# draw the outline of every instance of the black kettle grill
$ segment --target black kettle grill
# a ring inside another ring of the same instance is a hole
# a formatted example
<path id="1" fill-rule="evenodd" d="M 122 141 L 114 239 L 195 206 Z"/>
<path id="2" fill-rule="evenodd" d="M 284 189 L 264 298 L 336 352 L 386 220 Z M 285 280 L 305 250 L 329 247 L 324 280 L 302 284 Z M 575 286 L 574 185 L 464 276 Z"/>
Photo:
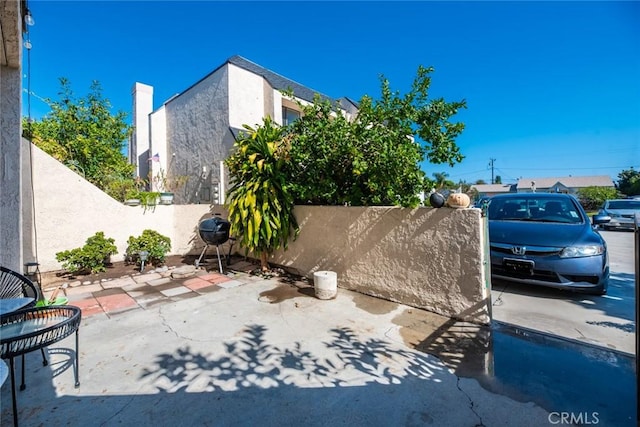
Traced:
<path id="1" fill-rule="evenodd" d="M 231 239 L 232 241 L 227 258 L 227 265 L 229 262 L 234 239 L 230 237 L 230 222 L 218 216 L 217 212 L 214 217 L 204 219 L 199 222 L 198 231 L 201 239 L 205 242 L 205 246 L 199 258 L 195 264 L 197 268 L 200 265 L 203 257 L 209 245 L 215 245 L 217 253 L 220 273 L 223 273 L 222 263 L 220 256 L 219 246 Z"/>

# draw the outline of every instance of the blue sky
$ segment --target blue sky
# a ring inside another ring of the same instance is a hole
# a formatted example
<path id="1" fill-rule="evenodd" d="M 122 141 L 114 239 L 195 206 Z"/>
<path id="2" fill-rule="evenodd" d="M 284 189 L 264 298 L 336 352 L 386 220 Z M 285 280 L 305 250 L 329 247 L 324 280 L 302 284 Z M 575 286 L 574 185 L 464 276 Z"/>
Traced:
<path id="1" fill-rule="evenodd" d="M 456 115 L 467 127 L 457 141 L 466 160 L 454 166 L 423 164 L 426 175 L 444 171 L 455 181 L 491 180 L 490 159 L 494 158 L 494 173 L 509 183 L 521 177 L 608 175 L 614 180 L 622 169 L 640 169 L 640 36 L 640 2 L 411 2 L 199 1 L 195 2 L 145 1 L 70 1 L 28 0 L 36 25 L 30 28 L 30 62 L 25 55 L 23 88 L 31 87 L 31 116 L 40 119 L 49 109 L 40 98 L 57 99 L 60 77 L 68 78 L 77 96 L 87 95 L 92 80 L 98 80 L 115 111 L 131 112 L 131 89 L 136 80 L 153 86 L 155 108 L 221 65 L 229 56 L 238 55 L 336 99 L 344 95 L 359 100 L 363 94 L 379 97 L 379 74 L 389 79 L 392 89 L 407 91 L 419 65 L 433 66 L 431 96 L 467 101 L 468 108 Z"/>

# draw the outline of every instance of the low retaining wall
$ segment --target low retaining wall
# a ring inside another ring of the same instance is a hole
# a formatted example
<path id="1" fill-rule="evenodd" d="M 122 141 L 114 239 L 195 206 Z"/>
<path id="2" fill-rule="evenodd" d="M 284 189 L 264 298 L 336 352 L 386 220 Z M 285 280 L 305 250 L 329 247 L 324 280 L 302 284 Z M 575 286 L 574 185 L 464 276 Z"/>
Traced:
<path id="1" fill-rule="evenodd" d="M 479 209 L 420 208 L 408 209 L 389 207 L 347 207 L 297 206 L 294 211 L 302 230 L 297 240 L 290 243 L 287 251 L 277 251 L 270 261 L 294 270 L 312 279 L 314 271 L 329 270 L 337 272 L 339 287 L 424 309 L 450 317 L 485 324 L 490 321 L 490 301 L 488 281 L 485 270 L 487 253 L 484 220 Z"/>
<path id="2" fill-rule="evenodd" d="M 289 250 L 276 252 L 269 260 L 311 278 L 315 271 L 328 270 L 337 272 L 339 287 L 424 309 L 450 317 L 478 323 L 488 323 L 490 319 L 490 299 L 485 256 L 488 252 L 486 237 L 486 225 L 478 209 L 421 208 L 313 206 L 297 206 L 294 213 L 302 230 L 298 239 L 289 243 Z M 171 255 L 199 254 L 204 245 L 198 234 L 198 221 L 219 212 L 226 216 L 222 206 L 198 205 L 180 205 L 158 206 L 153 210 L 127 206 L 113 199 L 33 145 L 33 211 L 25 209 L 23 236 L 34 236 L 32 243 L 26 239 L 25 261 L 38 259 L 42 272 L 61 270 L 61 266 L 54 257 L 57 252 L 83 246 L 87 238 L 100 231 L 115 239 L 119 254 L 111 258 L 116 261 L 123 259 L 129 236 L 139 236 L 144 229 L 153 229 L 172 239 Z M 25 200 L 31 200 L 30 186 L 23 186 Z"/>
<path id="3" fill-rule="evenodd" d="M 25 242 L 25 246 L 31 251 L 25 251 L 25 262 L 38 258 L 42 272 L 56 271 L 62 268 L 55 258 L 57 252 L 83 246 L 87 238 L 99 231 L 103 231 L 106 237 L 114 238 L 119 253 L 111 258 L 114 262 L 123 260 L 127 245 L 127 241 L 130 236 L 139 236 L 144 229 L 152 229 L 170 238 L 172 243 L 171 254 L 183 255 L 189 253 L 196 253 L 205 246 L 198 235 L 198 224 L 200 220 L 220 211 L 218 207 L 207 205 L 161 205 L 152 210 L 145 211 L 141 206 L 127 206 L 115 200 L 74 172 L 36 147 L 32 145 L 33 165 L 34 216 L 28 215 L 30 209 L 26 209 L 24 217 L 25 236 L 34 236 L 34 242 Z M 27 206 L 31 204 L 31 194 L 28 184 L 24 186 Z M 37 226 L 34 231 L 32 223 Z"/>

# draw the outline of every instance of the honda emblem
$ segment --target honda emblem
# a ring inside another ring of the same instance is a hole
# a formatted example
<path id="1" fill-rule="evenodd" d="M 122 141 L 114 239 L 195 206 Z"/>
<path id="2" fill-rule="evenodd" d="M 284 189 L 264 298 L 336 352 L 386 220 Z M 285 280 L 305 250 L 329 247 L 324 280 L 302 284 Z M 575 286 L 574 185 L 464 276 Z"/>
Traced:
<path id="1" fill-rule="evenodd" d="M 526 251 L 526 247 L 522 246 L 513 246 L 511 249 L 513 254 L 518 255 L 525 255 Z"/>

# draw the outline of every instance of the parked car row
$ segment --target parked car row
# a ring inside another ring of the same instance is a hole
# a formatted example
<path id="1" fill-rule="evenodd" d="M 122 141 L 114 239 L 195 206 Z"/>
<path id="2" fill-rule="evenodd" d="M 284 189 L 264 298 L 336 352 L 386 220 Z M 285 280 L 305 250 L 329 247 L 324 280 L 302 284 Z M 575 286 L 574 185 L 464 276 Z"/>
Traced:
<path id="1" fill-rule="evenodd" d="M 640 216 L 640 198 L 632 198 L 630 199 L 619 199 L 607 200 L 599 211 L 599 215 L 607 216 L 611 219 L 607 222 L 600 226 L 606 230 L 613 229 L 621 229 L 634 230 L 636 219 L 636 215 Z"/>

